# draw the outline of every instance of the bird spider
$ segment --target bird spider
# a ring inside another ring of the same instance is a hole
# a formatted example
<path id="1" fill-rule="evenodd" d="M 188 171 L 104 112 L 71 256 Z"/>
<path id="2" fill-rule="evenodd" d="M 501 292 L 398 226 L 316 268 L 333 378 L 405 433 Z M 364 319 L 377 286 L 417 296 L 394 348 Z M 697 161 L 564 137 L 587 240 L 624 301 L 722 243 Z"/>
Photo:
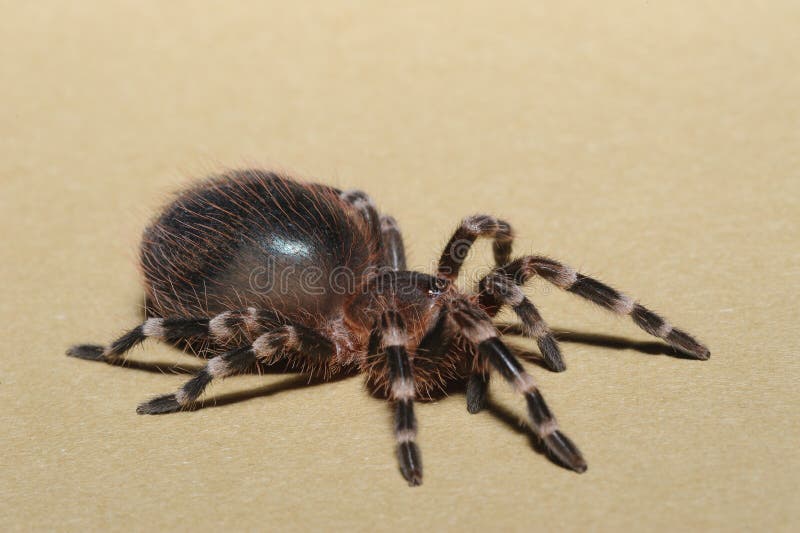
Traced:
<path id="1" fill-rule="evenodd" d="M 211 381 L 279 362 L 324 379 L 351 372 L 363 372 L 372 391 L 385 393 L 394 406 L 396 447 L 402 474 L 412 487 L 422 482 L 422 463 L 416 440 L 415 398 L 427 398 L 453 380 L 466 381 L 467 409 L 474 414 L 485 405 L 490 370 L 495 369 L 526 400 L 531 426 L 549 453 L 560 463 L 580 473 L 588 467 L 579 450 L 561 430 L 531 376 L 501 340 L 491 318 L 508 305 L 521 320 L 523 334 L 536 340 L 546 367 L 557 372 L 566 369 L 559 346 L 541 315 L 520 288 L 535 276 L 620 315 L 628 315 L 640 328 L 698 359 L 708 359 L 709 350 L 689 335 L 626 295 L 555 260 L 532 255 L 511 259 L 513 234 L 509 223 L 484 214 L 465 217 L 446 245 L 433 275 L 407 270 L 402 237 L 394 218 L 380 215 L 366 193 L 341 190 L 260 170 L 241 170 L 215 176 L 179 194 L 145 231 L 139 252 L 147 299 L 146 320 L 107 346 L 77 345 L 67 351 L 70 356 L 113 363 L 148 337 L 179 344 L 202 340 L 206 366 L 175 392 L 150 399 L 137 407 L 139 414 L 158 414 L 190 409 Z M 480 237 L 492 238 L 495 267 L 479 281 L 477 294 L 464 293 L 453 284 L 473 242 Z"/>

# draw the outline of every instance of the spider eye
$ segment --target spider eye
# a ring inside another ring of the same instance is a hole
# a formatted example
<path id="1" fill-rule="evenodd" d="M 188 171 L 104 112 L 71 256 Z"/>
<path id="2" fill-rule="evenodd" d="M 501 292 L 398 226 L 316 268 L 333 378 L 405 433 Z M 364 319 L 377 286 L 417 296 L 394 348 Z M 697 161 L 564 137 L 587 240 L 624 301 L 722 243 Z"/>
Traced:
<path id="1" fill-rule="evenodd" d="M 448 286 L 449 282 L 445 279 L 436 277 L 437 278 L 433 278 L 433 282 L 430 287 L 428 291 L 428 296 L 433 296 L 441 294 Z"/>

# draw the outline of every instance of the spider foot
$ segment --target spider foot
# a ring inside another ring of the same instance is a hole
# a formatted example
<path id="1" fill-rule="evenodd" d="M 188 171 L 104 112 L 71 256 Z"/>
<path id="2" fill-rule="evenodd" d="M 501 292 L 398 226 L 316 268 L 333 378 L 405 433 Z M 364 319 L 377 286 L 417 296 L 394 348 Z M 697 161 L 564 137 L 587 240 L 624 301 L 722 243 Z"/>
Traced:
<path id="1" fill-rule="evenodd" d="M 401 471 L 403 476 L 411 487 L 422 485 L 422 468 L 419 449 L 414 442 L 404 442 L 399 445 L 398 450 Z"/>
<path id="2" fill-rule="evenodd" d="M 467 380 L 466 393 L 467 410 L 471 414 L 475 414 L 483 410 L 487 404 L 488 380 L 488 375 L 474 374 Z"/>
<path id="3" fill-rule="evenodd" d="M 559 463 L 578 473 L 582 473 L 586 471 L 588 467 L 586 462 L 576 445 L 560 431 L 557 430 L 545 436 L 542 439 L 547 449 Z"/>
<path id="4" fill-rule="evenodd" d="M 538 346 L 542 355 L 544 364 L 548 370 L 555 372 L 562 372 L 566 370 L 566 365 L 560 350 L 559 346 L 553 336 L 549 334 L 538 339 Z"/>
<path id="5" fill-rule="evenodd" d="M 699 360 L 708 360 L 710 357 L 710 350 L 684 331 L 675 328 L 666 336 L 666 340 L 681 351 Z"/>
<path id="6" fill-rule="evenodd" d="M 139 405 L 135 411 L 139 414 L 151 414 L 151 415 L 175 412 L 182 410 L 183 406 L 179 403 L 175 394 L 169 394 L 165 395 L 159 396 Z"/>
<path id="7" fill-rule="evenodd" d="M 101 345 L 87 344 L 83 344 L 79 345 L 75 345 L 71 347 L 66 351 L 66 355 L 68 356 L 86 360 L 101 361 L 105 360 L 104 354 L 105 352 L 105 347 Z"/>

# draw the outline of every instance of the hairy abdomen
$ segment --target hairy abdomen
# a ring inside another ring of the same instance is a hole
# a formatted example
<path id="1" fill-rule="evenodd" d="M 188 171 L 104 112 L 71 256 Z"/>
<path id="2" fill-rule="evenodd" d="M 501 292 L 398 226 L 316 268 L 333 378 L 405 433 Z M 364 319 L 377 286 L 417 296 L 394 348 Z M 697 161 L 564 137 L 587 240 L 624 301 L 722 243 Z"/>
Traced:
<path id="1" fill-rule="evenodd" d="M 348 206 L 341 201 L 337 190 L 327 186 L 301 183 L 266 171 L 247 170 L 233 172 L 210 179 L 180 194 L 145 232 L 141 248 L 141 264 L 144 275 L 150 313 L 160 316 L 195 314 L 209 315 L 250 306 L 274 310 L 289 316 L 310 316 L 320 318 L 336 315 L 369 263 L 369 236 Z"/>

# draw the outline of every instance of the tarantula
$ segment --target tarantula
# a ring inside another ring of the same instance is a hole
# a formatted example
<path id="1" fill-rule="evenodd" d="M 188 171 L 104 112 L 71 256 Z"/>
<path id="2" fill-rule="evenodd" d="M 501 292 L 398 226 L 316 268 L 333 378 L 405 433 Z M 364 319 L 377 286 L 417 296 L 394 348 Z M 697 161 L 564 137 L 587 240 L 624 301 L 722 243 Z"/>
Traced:
<path id="1" fill-rule="evenodd" d="M 545 365 L 556 372 L 566 369 L 559 346 L 542 317 L 521 289 L 534 275 L 620 315 L 629 315 L 640 328 L 698 359 L 708 359 L 709 350 L 689 335 L 626 295 L 555 260 L 533 255 L 511 259 L 513 232 L 508 222 L 484 214 L 465 217 L 446 245 L 433 275 L 407 270 L 402 236 L 394 217 L 379 215 L 369 196 L 359 191 L 344 191 L 260 170 L 239 170 L 212 177 L 181 193 L 145 231 L 139 252 L 146 293 L 146 320 L 107 346 L 78 344 L 67 351 L 68 356 L 118 363 L 126 352 L 149 337 L 184 346 L 203 341 L 199 355 L 207 359 L 206 366 L 174 393 L 158 396 L 138 406 L 139 414 L 158 414 L 190 409 L 211 380 L 282 362 L 290 367 L 326 379 L 349 372 L 364 372 L 370 389 L 386 394 L 394 407 L 394 426 L 400 470 L 411 487 L 422 483 L 422 468 L 413 403 L 455 380 L 466 381 L 467 410 L 475 414 L 485 405 L 490 369 L 494 369 L 525 398 L 532 428 L 554 460 L 579 473 L 588 467 L 578 448 L 564 435 L 530 375 L 501 340 L 491 318 L 508 305 L 521 320 L 523 334 L 536 340 Z M 479 281 L 477 294 L 464 293 L 453 284 L 472 244 L 479 237 L 492 238 L 495 267 Z"/>

